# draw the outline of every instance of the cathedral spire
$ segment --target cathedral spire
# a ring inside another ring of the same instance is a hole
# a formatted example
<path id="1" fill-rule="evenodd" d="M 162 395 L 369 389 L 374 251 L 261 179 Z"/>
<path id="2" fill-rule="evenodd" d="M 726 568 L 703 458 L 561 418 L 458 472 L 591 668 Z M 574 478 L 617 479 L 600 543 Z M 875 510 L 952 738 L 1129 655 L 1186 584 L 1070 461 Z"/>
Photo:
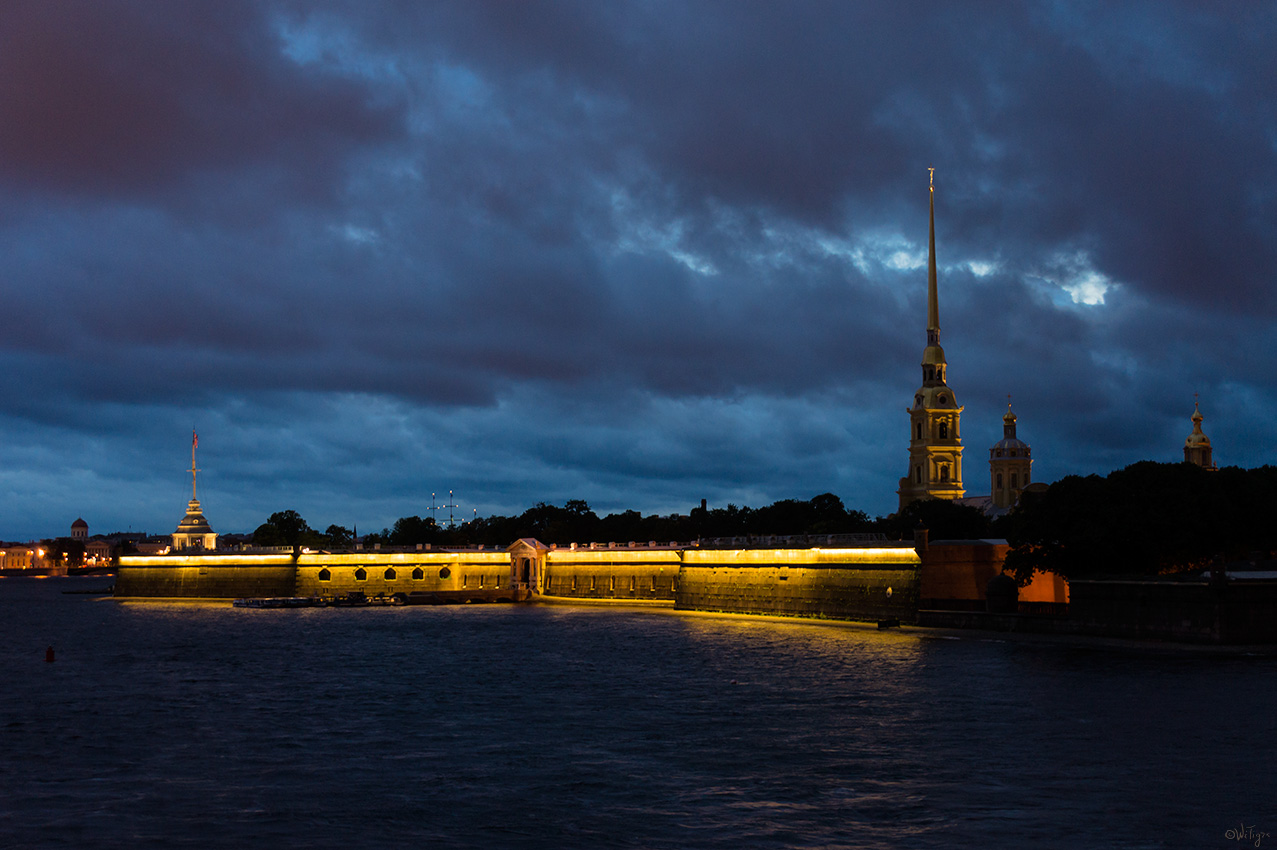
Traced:
<path id="1" fill-rule="evenodd" d="M 910 465 L 907 475 L 900 479 L 899 495 L 901 509 L 915 500 L 933 498 L 952 500 L 962 498 L 965 492 L 962 482 L 962 446 L 959 426 L 962 410 L 946 380 L 947 364 L 945 354 L 939 343 L 938 294 L 935 247 L 934 168 L 929 168 L 929 192 L 930 196 L 928 262 L 928 310 L 927 343 L 922 355 L 922 386 L 915 392 L 910 414 Z"/>
<path id="2" fill-rule="evenodd" d="M 935 252 L 934 180 L 934 167 L 929 167 L 930 220 L 929 226 L 928 279 L 928 344 L 938 344 L 939 334 L 937 276 Z"/>

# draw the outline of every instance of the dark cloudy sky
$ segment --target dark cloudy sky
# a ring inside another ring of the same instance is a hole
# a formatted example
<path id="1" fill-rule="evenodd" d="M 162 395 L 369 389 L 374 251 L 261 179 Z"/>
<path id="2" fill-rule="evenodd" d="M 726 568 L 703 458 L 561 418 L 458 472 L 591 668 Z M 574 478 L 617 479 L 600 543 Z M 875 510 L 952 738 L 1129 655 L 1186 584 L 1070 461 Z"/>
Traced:
<path id="1" fill-rule="evenodd" d="M 92 530 L 172 531 L 188 499 L 190 430 L 200 432 L 201 500 L 217 531 L 251 530 L 275 509 L 296 508 L 313 524 L 377 529 L 455 490 L 460 515 L 518 512 L 536 502 L 584 498 L 598 511 L 684 512 L 699 501 L 759 505 L 831 491 L 872 515 L 890 513 L 907 460 L 907 414 L 925 341 L 927 166 L 935 165 L 942 336 L 963 418 L 968 493 L 989 492 L 987 456 L 1010 392 L 1040 480 L 1180 457 L 1196 391 L 1220 463 L 1252 467 L 1277 461 L 1277 293 L 1277 7 L 1269 3 L 596 2 L 558 3 L 7 2 L 0 7 L 0 539 L 61 535 L 81 515 Z"/>

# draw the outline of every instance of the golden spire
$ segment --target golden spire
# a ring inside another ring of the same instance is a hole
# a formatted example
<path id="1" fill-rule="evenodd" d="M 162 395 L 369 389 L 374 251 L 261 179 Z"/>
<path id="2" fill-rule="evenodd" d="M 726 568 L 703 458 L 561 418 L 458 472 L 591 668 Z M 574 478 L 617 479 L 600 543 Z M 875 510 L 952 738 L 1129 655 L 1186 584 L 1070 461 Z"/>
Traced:
<path id="1" fill-rule="evenodd" d="M 938 311 L 937 276 L 935 253 L 934 198 L 934 167 L 929 167 L 930 220 L 928 266 L 928 344 L 936 344 L 938 340 L 939 323 Z"/>

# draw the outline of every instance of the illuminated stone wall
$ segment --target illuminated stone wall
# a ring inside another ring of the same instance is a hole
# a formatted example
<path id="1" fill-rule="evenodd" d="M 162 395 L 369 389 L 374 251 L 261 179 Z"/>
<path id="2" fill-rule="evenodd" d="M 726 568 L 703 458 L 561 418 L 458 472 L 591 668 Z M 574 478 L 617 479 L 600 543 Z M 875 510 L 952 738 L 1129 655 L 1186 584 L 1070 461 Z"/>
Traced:
<path id="1" fill-rule="evenodd" d="M 296 569 L 296 596 L 335 596 L 358 590 L 370 596 L 385 594 L 507 588 L 511 585 L 511 557 L 504 551 L 445 552 L 441 551 L 400 553 L 367 550 L 360 552 L 337 554 L 301 554 Z"/>
<path id="2" fill-rule="evenodd" d="M 229 599 L 254 596 L 269 597 L 294 595 L 295 568 L 289 555 L 242 555 L 236 558 L 216 555 L 189 556 L 177 555 L 156 556 L 126 555 L 121 557 L 116 576 L 114 595 L 118 598 L 132 597 Z"/>
<path id="3" fill-rule="evenodd" d="M 913 549 L 895 545 L 858 548 L 766 549 L 708 549 L 646 546 L 589 549 L 541 548 L 531 571 L 542 597 L 671 605 L 683 609 L 873 621 L 892 618 L 913 622 L 918 605 L 919 559 Z M 340 596 L 355 590 L 368 595 L 443 591 L 454 595 L 516 586 L 513 571 L 532 550 L 514 547 L 510 551 L 492 550 L 401 552 L 372 550 L 342 553 L 262 554 L 232 553 L 212 555 L 122 556 L 115 591 L 118 597 L 236 598 L 258 596 Z"/>
<path id="4" fill-rule="evenodd" d="M 181 598 L 222 598 L 298 596 L 335 596 L 358 590 L 368 595 L 440 591 L 491 590 L 510 586 L 510 556 L 504 551 L 430 552 L 384 552 L 369 550 L 344 554 L 303 553 L 294 561 L 293 555 L 234 553 L 200 555 L 122 556 L 117 574 L 115 596 L 122 597 Z"/>
<path id="5" fill-rule="evenodd" d="M 917 615 L 920 561 L 914 549 L 897 546 L 848 549 L 684 550 L 675 607 L 679 609 L 869 621 L 896 619 L 911 623 Z"/>
<path id="6" fill-rule="evenodd" d="M 544 596 L 583 599 L 673 603 L 681 564 L 681 550 L 673 548 L 627 548 L 553 549 L 544 553 L 541 591 Z"/>

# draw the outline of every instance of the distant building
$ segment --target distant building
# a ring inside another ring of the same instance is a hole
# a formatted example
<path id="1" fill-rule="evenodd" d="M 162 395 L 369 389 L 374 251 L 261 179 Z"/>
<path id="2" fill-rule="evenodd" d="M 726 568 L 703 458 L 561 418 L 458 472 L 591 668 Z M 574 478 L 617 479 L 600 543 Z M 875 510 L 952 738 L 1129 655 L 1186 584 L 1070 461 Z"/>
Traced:
<path id="1" fill-rule="evenodd" d="M 1191 419 L 1193 423 L 1192 431 L 1185 441 L 1184 450 L 1184 462 L 1194 464 L 1209 470 L 1214 470 L 1218 468 L 1213 464 L 1211 443 L 1209 438 L 1204 433 L 1201 426 L 1203 419 L 1197 402 L 1195 400 L 1195 409 Z"/>
<path id="2" fill-rule="evenodd" d="M 990 449 L 990 465 L 992 505 L 1000 511 L 1008 510 L 1016 504 L 1023 489 L 1029 485 L 1032 463 L 1030 446 L 1016 437 L 1016 416 L 1008 403 L 1007 413 L 1003 415 L 1004 437 Z"/>
<path id="3" fill-rule="evenodd" d="M 96 563 L 103 563 L 111 560 L 114 553 L 114 547 L 110 540 L 98 538 L 85 543 L 85 559 L 86 563 L 91 562 Z"/>
<path id="4" fill-rule="evenodd" d="M 87 541 L 88 537 L 88 524 L 82 518 L 78 518 L 71 524 L 71 539 L 77 541 Z"/>
<path id="5" fill-rule="evenodd" d="M 176 552 L 187 550 L 214 550 L 217 546 L 217 535 L 212 529 L 202 513 L 199 500 L 194 498 L 189 501 L 186 513 L 172 536 L 172 549 Z"/>
<path id="6" fill-rule="evenodd" d="M 25 570 L 35 568 L 43 555 L 43 551 L 33 545 L 11 544 L 0 544 L 0 569 L 9 570 Z"/>
<path id="7" fill-rule="evenodd" d="M 910 410 L 910 432 L 909 469 L 906 476 L 900 479 L 898 492 L 900 509 L 917 500 L 933 498 L 955 500 L 963 498 L 960 418 L 963 408 L 958 406 L 953 392 L 946 383 L 947 362 L 939 340 L 938 299 L 935 249 L 934 188 L 933 183 L 930 190 L 930 220 L 928 266 L 928 314 L 927 343 L 922 357 L 923 384 L 916 392 Z"/>
<path id="8" fill-rule="evenodd" d="M 198 443 L 197 435 L 193 432 L 192 443 L 192 461 L 190 470 L 192 477 L 192 496 L 185 515 L 178 525 L 172 536 L 172 550 L 177 553 L 186 550 L 215 550 L 217 546 L 217 535 L 211 528 L 201 510 L 201 506 L 196 494 L 196 475 L 198 471 L 195 462 L 195 454 Z"/>

